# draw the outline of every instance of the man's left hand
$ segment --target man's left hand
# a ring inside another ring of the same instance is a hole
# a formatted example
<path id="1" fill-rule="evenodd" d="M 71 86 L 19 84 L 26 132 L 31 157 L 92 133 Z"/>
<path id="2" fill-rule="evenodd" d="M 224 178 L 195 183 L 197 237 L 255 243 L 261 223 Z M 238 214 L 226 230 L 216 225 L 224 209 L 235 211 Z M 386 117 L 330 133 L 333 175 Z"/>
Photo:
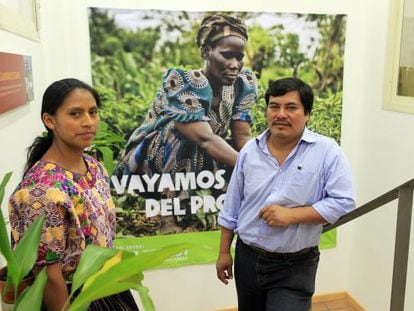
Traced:
<path id="1" fill-rule="evenodd" d="M 292 210 L 291 208 L 287 208 L 276 204 L 270 204 L 261 209 L 259 213 L 259 217 L 262 218 L 267 225 L 277 227 L 285 227 L 290 225 L 293 224 Z"/>

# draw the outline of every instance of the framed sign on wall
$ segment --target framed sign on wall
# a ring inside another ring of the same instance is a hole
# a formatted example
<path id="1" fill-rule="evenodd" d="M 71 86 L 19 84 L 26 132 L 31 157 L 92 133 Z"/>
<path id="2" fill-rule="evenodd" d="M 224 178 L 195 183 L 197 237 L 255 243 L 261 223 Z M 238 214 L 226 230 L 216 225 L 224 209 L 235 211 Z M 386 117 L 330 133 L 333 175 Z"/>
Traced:
<path id="1" fill-rule="evenodd" d="M 39 0 L 0 0 L 0 28 L 33 40 L 39 40 Z"/>
<path id="2" fill-rule="evenodd" d="M 409 113 L 414 113 L 414 0 L 396 0 L 391 2 L 387 50 L 385 74 L 384 96 L 383 109 Z"/>
<path id="3" fill-rule="evenodd" d="M 30 102 L 34 100 L 32 65 L 31 56 L 6 53 L 0 52 L 0 114 Z"/>

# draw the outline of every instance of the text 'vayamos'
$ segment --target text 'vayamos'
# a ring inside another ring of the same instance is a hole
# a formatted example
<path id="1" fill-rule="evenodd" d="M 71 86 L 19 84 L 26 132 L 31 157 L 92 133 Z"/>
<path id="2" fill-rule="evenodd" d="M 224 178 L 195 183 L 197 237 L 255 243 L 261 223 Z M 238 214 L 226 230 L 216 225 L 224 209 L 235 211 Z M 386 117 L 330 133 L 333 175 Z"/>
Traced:
<path id="1" fill-rule="evenodd" d="M 111 180 L 116 192 L 120 195 L 126 193 L 145 193 L 171 191 L 181 191 L 203 189 L 223 189 L 225 185 L 225 180 L 223 176 L 226 170 L 219 170 L 214 173 L 210 171 L 202 171 L 197 174 L 192 172 L 188 173 L 163 174 L 145 175 L 123 175 L 120 181 L 117 176 L 112 176 Z M 186 208 L 181 206 L 180 198 L 168 198 L 159 200 L 151 199 L 145 199 L 145 205 L 146 217 L 178 215 L 186 215 Z M 205 213 L 214 213 L 221 209 L 226 194 L 222 194 L 216 198 L 210 195 L 194 196 L 190 196 L 191 214 L 196 214 L 200 209 Z"/>
<path id="2" fill-rule="evenodd" d="M 147 175 L 123 175 L 120 181 L 117 176 L 112 176 L 111 180 L 117 194 L 122 194 L 126 192 L 130 193 L 143 192 L 162 192 L 166 190 L 173 191 L 204 189 L 214 188 L 215 189 L 222 189 L 225 185 L 225 181 L 223 175 L 225 174 L 225 170 L 219 170 L 214 173 L 210 171 L 202 171 L 196 175 L 194 172 L 186 173 L 175 173 L 172 178 L 172 174 L 155 174 L 151 176 Z M 127 185 L 129 176 L 130 178 L 129 184 Z"/>

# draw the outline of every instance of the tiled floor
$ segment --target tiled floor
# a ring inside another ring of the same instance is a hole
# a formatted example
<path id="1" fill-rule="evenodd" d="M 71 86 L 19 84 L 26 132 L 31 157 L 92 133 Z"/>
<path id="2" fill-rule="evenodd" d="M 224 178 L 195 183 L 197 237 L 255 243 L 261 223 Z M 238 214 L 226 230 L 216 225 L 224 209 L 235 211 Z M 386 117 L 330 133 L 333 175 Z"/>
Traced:
<path id="1" fill-rule="evenodd" d="M 358 311 L 358 309 L 355 309 L 350 303 L 348 299 L 344 298 L 345 299 L 340 299 L 328 301 L 313 303 L 312 306 L 312 311 Z"/>

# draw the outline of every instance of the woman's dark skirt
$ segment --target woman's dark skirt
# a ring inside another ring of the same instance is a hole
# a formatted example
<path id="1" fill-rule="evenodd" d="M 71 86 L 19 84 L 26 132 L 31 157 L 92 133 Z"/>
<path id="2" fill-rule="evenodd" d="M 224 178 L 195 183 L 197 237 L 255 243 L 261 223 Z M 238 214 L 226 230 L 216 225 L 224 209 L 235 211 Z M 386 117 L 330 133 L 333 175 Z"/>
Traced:
<path id="1" fill-rule="evenodd" d="M 123 292 L 106 297 L 97 300 L 92 302 L 91 303 L 88 309 L 90 311 L 110 311 L 114 310 L 119 311 L 139 311 L 138 307 L 130 291 L 129 290 Z"/>
<path id="2" fill-rule="evenodd" d="M 91 302 L 89 306 L 88 311 L 139 311 L 139 309 L 132 294 L 130 290 L 128 290 L 123 292 L 102 298 Z M 46 311 L 46 308 L 43 303 L 41 310 Z M 68 289 L 70 293 L 70 284 L 68 284 Z"/>

